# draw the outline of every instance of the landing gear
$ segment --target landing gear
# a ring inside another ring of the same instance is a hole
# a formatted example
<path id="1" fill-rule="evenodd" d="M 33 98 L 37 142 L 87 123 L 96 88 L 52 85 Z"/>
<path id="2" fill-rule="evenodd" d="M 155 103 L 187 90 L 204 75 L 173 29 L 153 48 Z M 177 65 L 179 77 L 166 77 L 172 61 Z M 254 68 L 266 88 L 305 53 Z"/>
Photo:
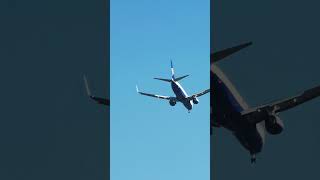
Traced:
<path id="1" fill-rule="evenodd" d="M 188 113 L 190 113 L 190 110 L 188 110 Z"/>
<path id="2" fill-rule="evenodd" d="M 255 164 L 256 162 L 256 158 L 255 154 L 251 154 L 251 164 Z"/>

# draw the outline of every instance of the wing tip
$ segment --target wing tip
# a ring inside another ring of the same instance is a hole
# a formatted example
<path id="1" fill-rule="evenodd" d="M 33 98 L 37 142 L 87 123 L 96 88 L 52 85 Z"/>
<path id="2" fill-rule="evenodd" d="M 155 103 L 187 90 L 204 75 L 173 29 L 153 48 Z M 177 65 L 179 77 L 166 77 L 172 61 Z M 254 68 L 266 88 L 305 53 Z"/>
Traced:
<path id="1" fill-rule="evenodd" d="M 84 74 L 83 76 L 85 84 L 86 91 L 88 96 L 91 97 L 92 96 L 91 93 L 87 79 L 86 75 Z"/>

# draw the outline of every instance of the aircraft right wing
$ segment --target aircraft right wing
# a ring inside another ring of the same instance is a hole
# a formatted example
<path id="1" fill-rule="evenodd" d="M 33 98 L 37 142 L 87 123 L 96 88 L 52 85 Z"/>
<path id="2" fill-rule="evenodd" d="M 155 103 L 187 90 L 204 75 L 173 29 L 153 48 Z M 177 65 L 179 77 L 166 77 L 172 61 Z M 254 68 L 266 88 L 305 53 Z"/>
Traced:
<path id="1" fill-rule="evenodd" d="M 174 97 L 166 96 L 153 94 L 142 92 L 139 91 L 138 86 L 136 86 L 137 93 L 138 93 L 142 95 L 153 97 L 167 100 L 173 99 L 177 99 Z"/>
<path id="2" fill-rule="evenodd" d="M 301 93 L 295 96 L 281 100 L 272 102 L 264 105 L 259 106 L 245 110 L 242 112 L 241 113 L 242 116 L 248 116 L 252 115 L 256 113 L 263 113 L 267 112 L 278 113 L 289 109 L 299 105 L 303 103 L 313 99 L 319 96 L 320 96 L 320 86 L 318 86 L 313 88 L 312 88 Z"/>
<path id="3" fill-rule="evenodd" d="M 199 93 L 194 94 L 190 96 L 189 95 L 189 99 L 192 99 L 196 97 L 199 97 L 205 94 L 210 92 L 210 89 L 207 89 Z"/>

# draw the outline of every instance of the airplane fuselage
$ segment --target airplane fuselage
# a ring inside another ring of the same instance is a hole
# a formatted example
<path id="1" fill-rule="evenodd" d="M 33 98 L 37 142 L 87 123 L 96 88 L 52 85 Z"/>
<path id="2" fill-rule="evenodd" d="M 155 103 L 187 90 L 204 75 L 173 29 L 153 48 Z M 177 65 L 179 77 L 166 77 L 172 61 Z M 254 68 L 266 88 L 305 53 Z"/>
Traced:
<path id="1" fill-rule="evenodd" d="M 213 89 L 211 96 L 211 127 L 223 127 L 231 131 L 245 149 L 249 151 L 251 155 L 251 162 L 254 163 L 256 158 L 254 157 L 257 153 L 261 152 L 264 145 L 266 134 L 276 135 L 281 133 L 284 128 L 284 124 L 279 115 L 279 113 L 297 106 L 320 96 L 320 85 L 306 90 L 294 96 L 259 105 L 254 107 L 249 107 L 232 84 L 216 64 L 216 63 L 246 47 L 250 46 L 253 42 L 250 42 L 229 48 L 216 52 L 211 53 L 210 57 L 211 67 L 211 89 Z"/>
<path id="2" fill-rule="evenodd" d="M 213 65 L 213 69 L 214 73 L 211 73 L 211 84 L 213 91 L 211 96 L 212 100 L 212 116 L 213 126 L 219 127 L 223 127 L 231 131 L 233 134 L 246 149 L 253 155 L 261 152 L 264 143 L 265 131 L 264 125 L 264 121 L 256 124 L 250 123 L 244 120 L 240 113 L 240 112 L 249 107 L 244 101 L 240 95 L 236 90 L 232 84 L 224 74 L 217 66 Z"/>
<path id="3" fill-rule="evenodd" d="M 188 110 L 188 111 L 192 110 L 193 104 L 193 103 L 189 98 L 188 100 L 188 96 L 186 92 L 182 87 L 177 81 L 172 80 L 171 82 L 171 86 L 173 91 L 176 96 L 177 101 L 181 102 Z"/>
<path id="4" fill-rule="evenodd" d="M 175 77 L 174 72 L 172 61 L 171 62 L 171 75 L 172 73 L 171 79 L 159 78 L 153 78 L 155 79 L 163 81 L 168 82 L 170 83 L 173 91 L 175 95 L 175 97 L 169 96 L 165 96 L 161 95 L 153 94 L 142 92 L 141 93 L 136 85 L 136 88 L 138 93 L 142 95 L 148 96 L 156 98 L 168 100 L 170 105 L 173 106 L 175 106 L 176 102 L 181 102 L 189 112 L 191 111 L 193 107 L 193 103 L 196 104 L 200 103 L 199 102 L 198 97 L 199 97 L 210 92 L 210 89 L 207 89 L 201 92 L 193 94 L 194 95 L 188 96 L 186 92 L 178 82 L 179 81 L 186 77 L 190 76 L 188 75 L 181 76 L 179 77 Z"/>

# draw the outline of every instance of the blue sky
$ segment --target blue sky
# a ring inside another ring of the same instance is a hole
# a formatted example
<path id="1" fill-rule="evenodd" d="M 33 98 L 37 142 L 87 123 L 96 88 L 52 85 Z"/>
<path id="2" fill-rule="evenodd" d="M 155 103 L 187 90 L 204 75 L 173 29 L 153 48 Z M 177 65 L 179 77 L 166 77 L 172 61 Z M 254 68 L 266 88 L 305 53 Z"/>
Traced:
<path id="1" fill-rule="evenodd" d="M 139 0 L 135 1 L 123 0 L 111 0 L 111 97 L 112 101 L 111 112 L 111 180 L 148 180 L 205 179 L 209 179 L 210 175 L 209 114 L 209 94 L 200 97 L 200 103 L 188 114 L 186 109 L 179 103 L 172 108 L 167 101 L 139 95 L 136 92 L 135 87 L 138 83 L 140 91 L 173 96 L 170 84 L 165 82 L 154 80 L 153 77 L 170 78 L 170 57 L 173 60 L 176 76 L 190 74 L 190 76 L 180 82 L 189 95 L 209 88 L 209 57 L 210 47 L 209 0 L 198 1 L 194 0 L 184 1 L 180 0 L 172 1 L 167 0 L 159 1 L 153 1 Z"/>

